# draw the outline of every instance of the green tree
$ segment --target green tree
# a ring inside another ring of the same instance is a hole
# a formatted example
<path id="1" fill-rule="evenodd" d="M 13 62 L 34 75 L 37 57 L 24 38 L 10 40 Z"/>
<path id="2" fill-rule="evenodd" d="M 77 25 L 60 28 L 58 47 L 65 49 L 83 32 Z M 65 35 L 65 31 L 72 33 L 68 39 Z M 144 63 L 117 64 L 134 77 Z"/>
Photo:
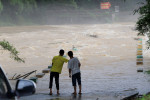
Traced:
<path id="1" fill-rule="evenodd" d="M 0 13 L 3 9 L 3 6 L 1 0 L 0 1 Z"/>
<path id="2" fill-rule="evenodd" d="M 16 10 L 17 12 L 21 12 L 25 10 L 26 10 L 30 11 L 28 10 L 32 11 L 33 8 L 36 7 L 36 1 L 34 0 L 0 0 L 0 11 L 2 12 L 4 10 L 10 8 L 11 10 L 13 6 L 13 10 Z M 4 8 L 6 9 L 3 9 Z"/>
<path id="3" fill-rule="evenodd" d="M 33 13 L 37 6 L 36 5 L 36 0 L 0 0 L 0 19 L 4 24 L 7 23 L 18 24 L 21 19 L 22 21 L 24 16 L 25 17 L 29 16 Z M 27 17 L 26 19 L 28 19 Z"/>
<path id="4" fill-rule="evenodd" d="M 75 0 L 36 0 L 36 3 L 37 3 L 39 9 L 41 6 L 44 6 L 45 7 L 45 9 L 49 9 L 50 10 L 50 9 L 56 8 L 59 9 L 59 8 L 63 8 L 66 7 L 67 9 L 69 6 L 70 8 L 74 8 L 75 9 L 77 8 L 77 5 L 76 3 Z M 42 9 L 44 9 L 43 7 Z M 49 8 L 50 8 L 50 9 Z"/>
<path id="5" fill-rule="evenodd" d="M 141 2 L 140 4 L 142 4 L 141 8 L 140 6 L 139 9 L 135 10 L 135 13 L 139 13 L 140 15 L 140 16 L 136 24 L 136 31 L 137 29 L 139 33 L 137 34 L 139 35 L 143 35 L 141 36 L 145 35 L 148 36 L 149 40 L 147 42 L 147 47 L 149 50 L 150 46 L 150 0 L 146 0 L 146 2 L 145 3 Z"/>
<path id="6" fill-rule="evenodd" d="M 100 1 L 102 0 L 75 0 L 75 1 L 77 4 L 78 8 L 91 9 L 99 9 L 100 5 Z"/>

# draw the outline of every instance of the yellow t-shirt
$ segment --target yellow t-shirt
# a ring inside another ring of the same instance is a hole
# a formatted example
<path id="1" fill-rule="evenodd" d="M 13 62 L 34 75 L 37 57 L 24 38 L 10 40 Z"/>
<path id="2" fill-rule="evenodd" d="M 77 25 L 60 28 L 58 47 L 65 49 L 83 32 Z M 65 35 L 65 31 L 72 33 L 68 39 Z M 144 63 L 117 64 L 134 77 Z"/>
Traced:
<path id="1" fill-rule="evenodd" d="M 61 73 L 64 62 L 67 63 L 68 61 L 68 59 L 67 59 L 62 56 L 55 56 L 55 58 L 54 56 L 52 60 L 53 66 L 52 64 L 51 72 L 58 72 L 60 75 Z"/>

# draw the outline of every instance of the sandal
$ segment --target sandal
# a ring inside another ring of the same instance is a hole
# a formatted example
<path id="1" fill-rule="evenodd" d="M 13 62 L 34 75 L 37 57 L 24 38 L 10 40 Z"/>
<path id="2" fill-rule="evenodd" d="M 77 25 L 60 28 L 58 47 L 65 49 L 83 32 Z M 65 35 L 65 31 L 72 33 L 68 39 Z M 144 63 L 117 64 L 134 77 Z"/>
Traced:
<path id="1" fill-rule="evenodd" d="M 81 95 L 82 93 L 81 92 L 77 93 Z"/>
<path id="2" fill-rule="evenodd" d="M 72 94 L 74 95 L 78 94 L 74 92 Z"/>

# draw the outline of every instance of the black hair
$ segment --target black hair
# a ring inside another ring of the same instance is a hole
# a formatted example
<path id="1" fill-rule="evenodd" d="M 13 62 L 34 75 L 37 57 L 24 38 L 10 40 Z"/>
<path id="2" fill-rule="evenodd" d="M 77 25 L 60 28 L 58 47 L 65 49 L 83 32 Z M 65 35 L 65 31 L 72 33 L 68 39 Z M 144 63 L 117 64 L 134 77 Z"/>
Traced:
<path id="1" fill-rule="evenodd" d="M 73 53 L 74 52 L 70 51 L 68 52 L 68 56 L 73 57 Z"/>
<path id="2" fill-rule="evenodd" d="M 64 54 L 64 50 L 62 48 L 59 52 L 60 55 L 63 55 Z"/>

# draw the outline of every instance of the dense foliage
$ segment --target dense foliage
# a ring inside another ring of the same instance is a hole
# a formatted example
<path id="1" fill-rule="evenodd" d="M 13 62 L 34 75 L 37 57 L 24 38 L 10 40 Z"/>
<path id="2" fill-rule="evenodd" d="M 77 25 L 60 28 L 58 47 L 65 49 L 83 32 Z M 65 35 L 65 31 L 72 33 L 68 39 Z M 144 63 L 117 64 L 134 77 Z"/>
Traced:
<path id="1" fill-rule="evenodd" d="M 139 32 L 138 36 L 139 35 L 146 35 L 149 39 L 147 42 L 148 50 L 150 47 L 150 0 L 146 0 L 146 2 L 144 3 L 142 2 L 139 4 L 143 5 L 138 9 L 134 11 L 137 12 L 140 14 L 139 20 L 138 18 L 136 30 L 140 31 Z"/>
<path id="2" fill-rule="evenodd" d="M 135 5 L 136 4 L 137 0 L 0 0 L 0 25 L 4 26 L 9 24 L 20 25 L 20 23 L 25 23 L 23 24 L 29 23 L 27 24 L 38 23 L 42 23 L 40 22 L 42 19 L 46 19 L 45 16 L 47 16 L 47 12 L 48 13 L 52 15 L 54 14 L 48 12 L 52 10 L 55 12 L 55 10 L 99 10 L 100 12 L 100 2 L 105 2 L 109 1 L 111 3 L 111 7 L 110 11 L 112 11 L 114 10 L 114 6 L 119 5 L 117 6 L 121 6 L 120 9 L 121 10 L 127 10 L 131 9 L 133 4 Z M 143 0 L 138 0 L 138 1 L 142 1 Z M 93 15 L 91 13 L 91 12 L 89 14 Z M 123 2 L 126 1 L 126 3 Z M 63 16 L 65 15 L 60 15 Z"/>

